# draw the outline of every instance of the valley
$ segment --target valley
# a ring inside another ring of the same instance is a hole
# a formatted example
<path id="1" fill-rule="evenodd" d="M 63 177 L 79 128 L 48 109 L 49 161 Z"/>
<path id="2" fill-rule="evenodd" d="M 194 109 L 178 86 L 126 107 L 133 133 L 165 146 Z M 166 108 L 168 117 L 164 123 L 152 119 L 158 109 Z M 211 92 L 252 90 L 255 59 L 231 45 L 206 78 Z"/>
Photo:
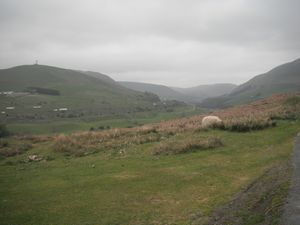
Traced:
<path id="1" fill-rule="evenodd" d="M 139 1 L 103 0 L 92 1 L 50 0 L 36 1 L 0 0 L 0 225 L 300 225 L 300 44 L 299 39 L 300 1 L 291 0 L 281 1 L 239 0 L 221 1 L 217 0 L 187 1 L 171 0 Z"/>
<path id="2" fill-rule="evenodd" d="M 1 110 L 0 143 L 0 192 L 1 204 L 0 224 L 118 224 L 224 224 L 224 221 L 242 224 L 279 224 L 292 177 L 292 167 L 290 159 L 292 154 L 294 138 L 300 128 L 300 96 L 296 89 L 278 89 L 278 95 L 275 89 L 256 98 L 236 101 L 236 96 L 250 90 L 246 84 L 238 86 L 227 84 L 201 85 L 193 88 L 182 89 L 150 84 L 118 82 L 101 73 L 71 70 L 41 65 L 15 67 L 0 71 L 1 88 L 0 101 Z M 202 118 L 210 115 L 219 116 L 221 123 L 208 128 L 203 125 Z"/>
<path id="3" fill-rule="evenodd" d="M 286 168 L 292 153 L 294 138 L 300 128 L 299 118 L 300 106 L 299 94 L 275 96 L 250 104 L 213 112 L 225 121 L 223 127 L 208 130 L 201 128 L 201 121 L 204 115 L 199 115 L 164 121 L 131 128 L 116 128 L 100 131 L 77 132 L 69 134 L 43 135 L 23 135 L 1 139 L 1 200 L 1 221 L 11 224 L 62 224 L 175 224 L 209 224 L 210 219 L 217 209 L 227 204 L 237 194 L 259 179 L 272 168 L 283 168 L 269 179 L 279 179 L 275 190 L 266 186 L 265 192 L 254 191 L 246 201 L 241 201 L 239 209 L 241 213 L 240 221 L 248 222 L 253 221 L 260 222 L 272 220 L 272 224 L 278 224 L 282 211 L 282 203 L 286 196 L 289 179 L 283 179 L 280 174 L 286 178 L 291 177 L 291 169 Z M 255 204 L 261 197 L 262 211 L 255 211 Z M 253 210 L 246 206 L 254 203 Z M 273 201 L 277 203 L 270 207 Z"/>

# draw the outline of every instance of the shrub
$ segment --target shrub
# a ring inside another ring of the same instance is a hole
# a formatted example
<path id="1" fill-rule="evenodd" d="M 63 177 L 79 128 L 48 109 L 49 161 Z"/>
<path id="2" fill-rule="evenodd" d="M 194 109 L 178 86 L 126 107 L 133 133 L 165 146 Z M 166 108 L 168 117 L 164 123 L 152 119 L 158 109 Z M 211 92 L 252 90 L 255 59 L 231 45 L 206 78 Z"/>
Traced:
<path id="1" fill-rule="evenodd" d="M 153 150 L 153 154 L 156 155 L 168 155 L 179 154 L 197 151 L 198 150 L 203 150 L 216 148 L 222 146 L 223 144 L 222 140 L 218 137 L 214 137 L 213 136 L 206 138 L 190 139 L 186 139 L 182 141 L 176 141 L 170 142 L 170 141 L 157 145 Z"/>
<path id="2" fill-rule="evenodd" d="M 45 135 L 23 135 L 25 136 L 20 136 L 14 137 L 17 139 L 23 141 L 29 141 L 33 143 L 38 143 L 47 142 L 53 140 L 53 137 Z"/>
<path id="3" fill-rule="evenodd" d="M 270 114 L 270 118 L 274 120 L 295 120 L 299 118 L 300 116 L 299 112 L 291 110 L 288 110 L 286 109 L 281 112 L 273 113 Z"/>
<path id="4" fill-rule="evenodd" d="M 228 119 L 219 124 L 216 124 L 215 127 L 224 130 L 239 132 L 245 132 L 264 129 L 268 127 L 276 126 L 276 122 L 267 117 L 251 116 L 244 116 L 246 117 L 234 118 Z"/>
<path id="5" fill-rule="evenodd" d="M 294 96 L 287 98 L 284 103 L 286 105 L 291 106 L 295 106 L 300 105 L 300 96 Z"/>
<path id="6" fill-rule="evenodd" d="M 106 128 L 103 126 L 99 126 L 98 129 L 100 130 L 104 130 Z"/>
<path id="7" fill-rule="evenodd" d="M 49 95 L 59 96 L 60 94 L 61 93 L 57 90 L 44 88 L 38 87 L 28 87 L 26 91 L 30 92 L 31 93 L 35 93 Z"/>
<path id="8" fill-rule="evenodd" d="M 133 144 L 143 144 L 152 142 L 156 142 L 161 140 L 161 135 L 156 133 L 152 133 L 154 134 L 143 135 L 139 135 L 135 136 L 135 137 L 132 141 Z"/>
<path id="9" fill-rule="evenodd" d="M 56 159 L 52 156 L 46 156 L 45 159 L 47 161 L 52 161 Z"/>
<path id="10" fill-rule="evenodd" d="M 300 118 L 300 97 L 298 96 L 294 96 L 287 98 L 284 103 L 282 110 L 278 113 L 276 115 L 277 118 L 275 119 L 293 120 L 298 119 Z"/>
<path id="11" fill-rule="evenodd" d="M 157 129 L 154 127 L 149 127 L 145 126 L 138 129 L 138 131 L 139 134 L 147 134 L 154 133 L 158 133 Z"/>
<path id="12" fill-rule="evenodd" d="M 114 150 L 118 150 L 131 147 L 130 146 L 160 141 L 162 139 L 171 136 L 167 133 L 159 133 L 155 128 L 151 127 L 140 127 L 138 128 L 129 128 L 104 130 L 100 132 L 92 131 L 94 132 L 84 132 L 76 133 L 69 135 L 59 135 L 54 137 L 54 143 L 53 147 L 55 151 L 63 153 L 70 155 L 81 156 L 90 154 L 95 153 L 100 151 L 107 152 L 113 152 Z"/>
<path id="13" fill-rule="evenodd" d="M 0 125 L 0 138 L 5 137 L 10 135 L 10 134 L 6 126 L 7 125 L 1 124 Z"/>
<path id="14" fill-rule="evenodd" d="M 83 154 L 83 151 L 85 147 L 83 142 L 82 144 L 79 140 L 70 136 L 64 135 L 60 135 L 56 137 L 54 146 L 55 150 L 56 151 L 69 154 L 74 154 L 80 156 Z"/>
<path id="15" fill-rule="evenodd" d="M 9 145 L 8 141 L 6 140 L 0 139 L 0 147 L 2 148 L 10 146 Z"/>
<path id="16" fill-rule="evenodd" d="M 127 134 L 127 130 L 123 129 L 116 129 L 112 130 L 99 132 L 91 131 L 93 132 L 84 132 L 76 133 L 69 135 L 60 135 L 55 137 L 54 147 L 55 151 L 62 152 L 67 154 L 71 154 L 77 156 L 81 156 L 86 155 L 97 152 L 101 150 L 111 149 L 119 147 L 123 143 L 120 143 L 120 138 L 130 134 Z"/>
<path id="17" fill-rule="evenodd" d="M 28 143 L 21 143 L 23 144 L 13 145 L 12 145 L 8 147 L 2 148 L 0 151 L 0 155 L 4 157 L 11 157 L 13 156 L 22 154 L 32 148 L 32 145 Z"/>

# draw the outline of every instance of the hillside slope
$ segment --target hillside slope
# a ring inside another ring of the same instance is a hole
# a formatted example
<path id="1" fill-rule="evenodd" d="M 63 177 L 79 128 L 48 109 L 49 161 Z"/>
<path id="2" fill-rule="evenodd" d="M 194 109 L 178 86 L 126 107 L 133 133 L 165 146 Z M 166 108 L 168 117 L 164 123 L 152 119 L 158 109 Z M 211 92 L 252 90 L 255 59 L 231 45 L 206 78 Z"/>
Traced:
<path id="1" fill-rule="evenodd" d="M 237 87 L 229 94 L 225 95 L 221 97 L 213 98 L 209 98 L 203 101 L 202 106 L 207 107 L 226 107 L 230 106 L 249 102 L 269 96 L 276 93 L 280 93 L 300 91 L 300 59 L 279 66 L 273 69 L 266 73 L 256 76 L 245 83 Z"/>
<path id="2" fill-rule="evenodd" d="M 77 132 L 72 134 L 54 135 L 13 136 L 1 139 L 0 158 L 0 175 L 1 179 L 0 192 L 0 224 L 18 225 L 23 224 L 37 225 L 44 224 L 128 224 L 132 225 L 155 224 L 278 224 L 282 207 L 284 203 L 293 170 L 290 161 L 294 139 L 300 128 L 300 108 L 300 97 L 295 95 L 279 95 L 250 104 L 212 113 L 220 117 L 227 126 L 219 129 L 203 129 L 200 124 L 205 114 L 131 128 L 120 128 L 89 132 Z M 294 121 L 286 114 L 293 107 Z M 250 130 L 234 130 L 238 127 L 251 128 Z"/>
<path id="3" fill-rule="evenodd" d="M 80 115 L 107 115 L 120 114 L 129 112 L 150 110 L 154 107 L 154 103 L 161 102 L 156 95 L 138 92 L 126 88 L 120 85 L 106 75 L 102 75 L 101 79 L 97 77 L 98 73 L 84 72 L 42 65 L 24 65 L 0 70 L 0 92 L 14 91 L 9 95 L 3 94 L 0 95 L 0 110 L 13 117 L 21 119 L 30 118 L 56 116 L 53 111 L 60 108 L 68 108 L 67 116 L 76 117 Z M 9 111 L 7 107 L 15 107 Z"/>
<path id="4" fill-rule="evenodd" d="M 192 97 L 198 100 L 198 102 L 206 98 L 213 97 L 222 96 L 222 95 L 230 93 L 233 89 L 237 87 L 237 85 L 229 83 L 216 83 L 218 84 L 200 85 L 194 87 L 186 88 L 178 88 L 174 87 L 173 89 L 181 93 Z"/>
<path id="5" fill-rule="evenodd" d="M 201 85 L 193 87 L 187 88 L 170 87 L 163 85 L 152 84 L 148 83 L 132 82 L 121 81 L 123 82 L 118 82 L 122 85 L 133 90 L 145 92 L 150 92 L 155 94 L 159 96 L 163 100 L 175 100 L 193 103 L 198 103 L 207 98 L 219 96 L 230 93 L 237 85 L 231 84 L 221 84 Z"/>
<path id="6" fill-rule="evenodd" d="M 110 77 L 104 74 L 98 72 L 88 71 L 80 71 L 80 72 L 93 77 L 97 78 L 106 83 L 110 84 L 119 85 L 117 82 Z"/>
<path id="7" fill-rule="evenodd" d="M 167 86 L 154 84 L 146 83 L 134 82 L 120 81 L 119 83 L 123 86 L 133 90 L 144 92 L 148 92 L 153 93 L 157 95 L 163 100 L 175 100 L 189 102 L 194 100 L 195 101 L 197 100 L 192 97 L 188 96 L 173 89 Z"/>

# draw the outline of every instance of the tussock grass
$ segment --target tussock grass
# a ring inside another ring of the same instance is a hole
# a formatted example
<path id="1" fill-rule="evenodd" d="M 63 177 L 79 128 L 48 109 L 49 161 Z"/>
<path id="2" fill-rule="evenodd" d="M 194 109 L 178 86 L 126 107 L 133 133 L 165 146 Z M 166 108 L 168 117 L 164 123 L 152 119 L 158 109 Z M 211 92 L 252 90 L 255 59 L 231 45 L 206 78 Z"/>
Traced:
<path id="1" fill-rule="evenodd" d="M 158 145 L 153 148 L 153 154 L 156 155 L 166 155 L 179 154 L 203 150 L 211 149 L 219 147 L 223 145 L 221 138 L 217 137 L 211 136 L 207 138 L 188 138 L 181 141 L 169 141 L 162 143 Z"/>
<path id="2" fill-rule="evenodd" d="M 186 143 L 189 140 L 203 140 L 207 137 L 220 137 L 226 146 L 216 149 L 207 150 L 193 149 L 194 143 L 190 142 L 190 147 L 182 149 L 196 151 L 191 154 L 181 154 L 157 157 L 152 155 L 152 148 L 160 144 L 154 142 L 136 146 L 131 145 L 124 151 L 125 157 L 109 157 L 101 152 L 88 157 L 78 158 L 66 158 L 61 154 L 51 153 L 52 143 L 38 143 L 27 153 L 42 155 L 47 160 L 35 163 L 19 163 L 25 156 L 18 156 L 1 161 L 1 183 L 0 188 L 1 198 L 8 201 L 1 201 L 3 211 L 0 215 L 0 220 L 5 224 L 24 224 L 24 218 L 28 218 L 28 224 L 163 224 L 205 224 L 205 220 L 215 208 L 224 205 L 234 197 L 236 193 L 242 190 L 272 167 L 287 159 L 291 156 L 294 138 L 299 130 L 300 121 L 279 121 L 277 127 L 256 132 L 241 133 L 218 130 L 211 130 L 201 133 L 196 133 L 192 131 L 177 134 L 167 139 L 162 139 L 161 143 L 169 143 L 174 146 Z M 118 143 L 130 143 L 138 133 L 129 133 L 115 139 L 107 139 L 107 142 Z M 97 132 L 83 135 L 77 134 L 78 138 L 95 137 L 104 135 Z M 66 135 L 62 138 L 76 139 L 73 135 Z M 270 176 L 268 184 L 273 183 L 274 176 Z M 165 138 L 167 134 L 159 131 L 158 134 Z M 135 148 L 138 152 L 131 152 L 131 148 Z M 150 132 L 151 137 L 157 133 Z M 262 189 L 259 185 L 258 191 Z M 261 198 L 252 198 L 256 200 Z"/>
<path id="3" fill-rule="evenodd" d="M 128 128 L 126 129 L 116 129 L 99 132 L 86 132 L 76 133 L 69 135 L 59 135 L 55 137 L 54 143 L 54 147 L 55 151 L 70 154 L 77 156 L 82 156 L 101 151 L 110 151 L 118 149 L 125 148 L 135 145 L 139 145 L 147 143 L 156 142 L 160 141 L 163 138 L 174 135 L 171 133 L 159 133 L 155 128 L 151 127 L 140 127 L 133 129 Z"/>
<path id="4" fill-rule="evenodd" d="M 248 115 L 248 116 L 237 118 L 229 118 L 225 120 L 221 123 L 214 126 L 215 128 L 219 128 L 223 130 L 233 131 L 238 132 L 245 132 L 257 130 L 261 130 L 266 128 L 276 126 L 276 122 L 266 116 Z"/>
<path id="5" fill-rule="evenodd" d="M 296 93 L 292 94 L 278 94 L 249 104 L 237 106 L 234 107 L 216 111 L 210 114 L 217 116 L 223 120 L 223 129 L 231 131 L 247 131 L 263 129 L 275 125 L 273 121 L 278 119 L 283 120 L 292 120 L 300 118 L 300 93 Z M 178 133 L 187 131 L 188 130 L 194 130 L 199 131 L 206 130 L 201 127 L 202 120 L 206 115 L 198 115 L 196 116 L 188 117 L 180 119 L 166 121 L 159 124 L 157 124 L 157 129 L 166 131 L 167 130 L 173 131 Z"/>
<path id="6" fill-rule="evenodd" d="M 22 141 L 29 141 L 33 143 L 39 143 L 51 141 L 53 140 L 53 136 L 45 135 L 25 135 L 23 136 L 16 136 L 15 138 Z"/>
<path id="7" fill-rule="evenodd" d="M 283 103 L 280 108 L 280 110 L 273 112 L 270 113 L 270 117 L 273 119 L 282 120 L 295 120 L 300 118 L 300 96 L 295 95 L 295 96 L 288 97 Z"/>
<path id="8" fill-rule="evenodd" d="M 295 96 L 288 97 L 285 101 L 285 104 L 289 106 L 299 106 L 300 104 L 300 96 L 295 95 Z"/>
<path id="9" fill-rule="evenodd" d="M 204 224 L 213 210 L 231 200 L 237 192 L 242 190 L 268 170 L 286 160 L 291 156 L 294 139 L 299 130 L 300 120 L 292 121 L 277 121 L 277 127 L 256 132 L 237 133 L 220 130 L 201 130 L 202 115 L 186 118 L 136 128 L 104 130 L 100 132 L 85 132 L 52 136 L 49 141 L 44 137 L 26 137 L 22 140 L 15 137 L 5 139 L 0 148 L 11 148 L 19 143 L 32 143 L 34 147 L 25 154 L 37 154 L 45 156 L 43 161 L 35 163 L 23 163 L 25 155 L 21 155 L 1 160 L 1 183 L 0 188 L 1 198 L 8 201 L 1 201 L 3 212 L 0 216 L 0 221 L 6 224 L 24 224 L 24 218 L 28 218 L 27 222 L 31 224 L 169 224 Z M 284 104 L 286 95 L 246 105 L 215 112 L 229 127 L 237 124 L 244 129 L 263 129 L 270 121 L 271 113 L 277 112 L 280 116 L 287 109 L 293 110 L 294 104 Z M 100 152 L 89 157 L 77 158 L 69 157 L 65 158 L 63 154 L 84 156 L 95 152 Z M 271 175 L 267 183 L 272 184 L 275 176 Z M 169 156 L 156 157 L 151 154 L 164 155 L 173 155 Z M 254 197 L 254 207 L 260 198 Z M 246 213 L 245 217 L 250 218 L 251 214 Z M 224 143 L 224 147 L 214 150 Z M 258 192 L 263 189 L 258 185 Z M 200 133 L 194 131 L 200 128 Z M 62 154 L 51 152 L 54 150 Z M 183 154 L 193 152 L 193 154 Z"/>
<path id="10" fill-rule="evenodd" d="M 28 143 L 22 143 L 16 142 L 18 143 L 12 142 L 12 143 L 6 140 L 0 140 L 0 156 L 5 158 L 6 157 L 10 157 L 22 154 L 27 151 L 31 149 L 32 148 L 32 144 Z"/>
<path id="11" fill-rule="evenodd" d="M 201 115 L 193 117 L 167 121 L 157 124 L 151 124 L 139 127 L 131 128 L 112 129 L 100 131 L 94 131 L 74 133 L 70 135 L 59 135 L 54 137 L 54 147 L 55 151 L 78 156 L 82 156 L 101 151 L 105 151 L 104 152 L 129 148 L 130 146 L 139 145 L 156 142 L 166 139 L 178 133 L 183 133 L 190 130 L 201 132 L 206 130 L 201 127 L 201 122 L 204 115 Z M 245 132 L 265 129 L 266 128 L 276 126 L 276 119 L 283 119 L 298 118 L 300 114 L 300 103 L 298 95 L 275 95 L 275 96 L 246 105 L 231 108 L 214 112 L 213 114 L 221 118 L 223 122 L 211 128 L 237 132 Z M 198 148 L 210 148 L 210 145 L 202 140 L 194 140 L 188 139 L 183 143 L 175 143 L 179 146 L 172 146 L 172 143 L 163 142 L 157 149 L 154 154 L 161 154 L 161 152 L 166 152 L 163 154 L 176 154 L 191 151 Z"/>

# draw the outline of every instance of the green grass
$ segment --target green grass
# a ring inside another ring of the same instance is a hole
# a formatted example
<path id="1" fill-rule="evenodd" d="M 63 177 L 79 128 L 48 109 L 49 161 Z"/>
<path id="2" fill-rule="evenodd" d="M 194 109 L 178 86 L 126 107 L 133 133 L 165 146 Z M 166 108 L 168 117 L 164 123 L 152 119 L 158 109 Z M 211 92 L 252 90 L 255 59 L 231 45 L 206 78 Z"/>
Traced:
<path id="1" fill-rule="evenodd" d="M 113 128 L 120 127 L 133 127 L 145 124 L 159 122 L 165 120 L 183 117 L 198 114 L 202 112 L 197 109 L 196 110 L 191 106 L 186 107 L 178 107 L 172 112 L 151 112 L 137 113 L 130 115 L 121 117 L 95 118 L 84 118 L 80 119 L 74 118 L 67 118 L 55 120 L 48 121 L 32 122 L 16 122 L 8 123 L 7 127 L 10 132 L 14 134 L 42 134 L 65 133 L 70 133 L 76 131 L 87 131 L 92 127 L 96 129 L 100 127 L 109 127 Z"/>
<path id="2" fill-rule="evenodd" d="M 37 143 L 25 154 L 4 159 L 0 163 L 0 224 L 91 224 L 189 224 L 192 220 L 194 214 L 203 215 L 203 221 L 217 207 L 221 206 L 227 202 L 239 191 L 261 175 L 268 169 L 290 158 L 292 152 L 294 138 L 300 128 L 300 121 L 280 121 L 277 127 L 270 128 L 260 131 L 242 133 L 214 130 L 203 132 L 189 132 L 181 133 L 170 138 L 176 140 L 188 137 L 205 137 L 213 135 L 223 138 L 224 146 L 211 150 L 206 150 L 185 154 L 165 156 L 153 156 L 150 150 L 159 143 L 149 143 L 141 145 L 136 145 L 126 148 L 126 154 L 120 154 L 116 151 L 112 152 L 101 152 L 84 157 L 68 157 L 54 151 L 52 142 Z M 54 160 L 28 163 L 21 163 L 27 156 L 32 154 L 54 158 Z"/>
<path id="3" fill-rule="evenodd" d="M 167 112 L 179 106 L 183 106 L 183 103 L 169 101 L 161 102 L 159 97 L 151 93 L 147 93 L 139 92 L 125 88 L 104 75 L 99 75 L 99 79 L 82 72 L 43 65 L 25 65 L 6 69 L 0 69 L 0 92 L 5 91 L 14 91 L 13 95 L 0 95 L 0 123 L 24 122 L 49 121 L 58 119 L 73 118 L 82 119 L 90 117 L 96 117 L 101 118 L 110 116 L 114 117 L 142 112 Z M 61 95 L 49 95 L 27 91 L 33 87 L 37 88 L 50 89 L 59 92 Z M 68 108 L 68 111 L 60 112 L 56 110 L 60 108 Z M 7 109 L 7 107 L 16 107 L 13 109 Z M 33 108 L 38 105 L 41 108 Z"/>

